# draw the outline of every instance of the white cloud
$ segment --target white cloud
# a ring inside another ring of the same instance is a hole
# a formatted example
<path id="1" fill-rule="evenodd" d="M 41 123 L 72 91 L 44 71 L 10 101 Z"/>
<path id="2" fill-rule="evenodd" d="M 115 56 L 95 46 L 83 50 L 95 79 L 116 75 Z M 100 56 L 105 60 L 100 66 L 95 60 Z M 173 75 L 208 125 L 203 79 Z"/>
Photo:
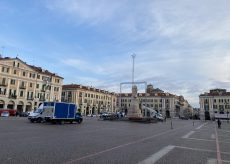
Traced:
<path id="1" fill-rule="evenodd" d="M 227 83 L 230 81 L 230 56 L 229 52 L 230 28 L 230 10 L 228 10 L 230 3 L 228 0 L 203 0 L 198 2 L 191 0 L 176 0 L 164 1 L 160 0 L 152 1 L 118 1 L 114 1 L 102 0 L 98 1 L 90 0 L 83 1 L 65 0 L 59 0 L 55 1 L 48 1 L 48 7 L 50 10 L 70 16 L 73 22 L 88 24 L 102 30 L 108 28 L 108 34 L 118 45 L 117 47 L 123 49 L 122 53 L 112 60 L 102 58 L 101 62 L 72 59 L 64 60 L 65 64 L 72 66 L 82 71 L 88 71 L 96 74 L 105 76 L 102 81 L 92 80 L 96 85 L 114 89 L 120 89 L 114 85 L 119 85 L 119 82 L 127 81 L 131 79 L 131 58 L 127 57 L 127 52 L 131 54 L 130 49 L 137 54 L 135 73 L 136 80 L 142 81 L 145 80 L 158 84 L 156 86 L 168 91 L 183 95 L 190 100 L 192 104 L 198 106 L 198 96 L 202 91 L 207 91 L 213 87 L 228 87 Z"/>

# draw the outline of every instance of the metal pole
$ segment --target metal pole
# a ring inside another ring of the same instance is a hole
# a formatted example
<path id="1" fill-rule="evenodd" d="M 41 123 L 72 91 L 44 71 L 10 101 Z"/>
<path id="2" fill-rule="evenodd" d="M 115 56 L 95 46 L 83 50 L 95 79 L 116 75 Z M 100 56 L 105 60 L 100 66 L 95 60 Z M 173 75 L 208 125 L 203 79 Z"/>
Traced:
<path id="1" fill-rule="evenodd" d="M 192 109 L 192 113 L 193 125 L 194 127 L 194 109 Z"/>
<path id="2" fill-rule="evenodd" d="M 171 129 L 173 129 L 172 118 L 171 116 Z"/>
<path id="3" fill-rule="evenodd" d="M 134 54 L 132 55 L 131 55 L 133 59 L 133 63 L 132 74 L 132 82 L 134 86 L 134 62 L 136 55 Z"/>

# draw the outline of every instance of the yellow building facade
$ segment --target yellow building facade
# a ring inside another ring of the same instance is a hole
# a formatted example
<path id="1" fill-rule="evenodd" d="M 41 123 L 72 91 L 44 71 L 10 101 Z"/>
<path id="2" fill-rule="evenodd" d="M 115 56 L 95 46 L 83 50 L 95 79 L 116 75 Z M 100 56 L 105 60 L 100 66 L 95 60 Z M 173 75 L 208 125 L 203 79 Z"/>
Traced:
<path id="1" fill-rule="evenodd" d="M 69 102 L 74 103 L 78 105 L 78 108 L 83 115 L 96 115 L 102 112 L 116 112 L 117 98 L 115 93 L 112 93 L 104 90 L 98 89 L 92 87 L 84 86 L 76 84 L 70 84 L 68 85 L 63 85 L 62 90 L 62 101 L 65 102 Z"/>
<path id="2" fill-rule="evenodd" d="M 55 74 L 43 69 L 39 67 L 33 66 L 26 63 L 18 58 L 12 58 L 6 57 L 4 58 L 0 57 L 0 109 L 14 109 L 20 112 L 24 112 L 33 110 L 39 106 L 42 102 L 47 101 L 61 101 L 61 97 L 62 85 L 63 78 Z"/>

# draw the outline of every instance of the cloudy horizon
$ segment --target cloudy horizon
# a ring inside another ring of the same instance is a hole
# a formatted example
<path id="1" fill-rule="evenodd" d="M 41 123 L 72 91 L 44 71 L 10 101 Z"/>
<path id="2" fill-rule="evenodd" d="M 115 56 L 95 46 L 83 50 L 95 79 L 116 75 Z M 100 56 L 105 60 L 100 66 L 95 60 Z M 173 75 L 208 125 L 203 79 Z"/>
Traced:
<path id="1" fill-rule="evenodd" d="M 229 50 L 230 30 L 230 11 L 228 8 L 230 1 L 226 0 L 219 1 L 215 0 L 204 0 L 200 1 L 186 0 L 145 0 L 141 1 L 135 0 L 100 0 L 96 1 L 90 0 L 50 0 L 14 1 L 0 0 L 0 52 L 3 56 L 18 57 L 27 63 L 41 67 L 56 73 L 64 78 L 64 84 L 73 83 L 92 86 L 108 90 L 112 92 L 119 92 L 121 82 L 131 81 L 132 63 L 131 54 L 136 53 L 135 66 L 135 80 L 150 83 L 156 88 L 178 95 L 183 95 L 193 107 L 199 107 L 199 94 L 203 93 L 215 88 L 224 88 L 229 90 L 230 86 L 230 54 Z"/>

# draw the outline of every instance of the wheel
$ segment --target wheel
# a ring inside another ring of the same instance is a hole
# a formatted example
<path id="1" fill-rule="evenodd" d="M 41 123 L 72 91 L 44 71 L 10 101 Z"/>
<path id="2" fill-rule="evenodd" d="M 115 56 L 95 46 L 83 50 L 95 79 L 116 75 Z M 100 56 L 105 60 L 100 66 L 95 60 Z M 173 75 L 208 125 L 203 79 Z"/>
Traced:
<path id="1" fill-rule="evenodd" d="M 37 123 L 41 123 L 42 119 L 43 118 L 38 117 L 40 118 L 37 118 Z"/>
<path id="2" fill-rule="evenodd" d="M 79 123 L 77 124 L 81 124 L 82 120 L 80 119 L 76 121 Z"/>
<path id="3" fill-rule="evenodd" d="M 31 123 L 34 123 L 34 120 L 30 120 Z"/>

